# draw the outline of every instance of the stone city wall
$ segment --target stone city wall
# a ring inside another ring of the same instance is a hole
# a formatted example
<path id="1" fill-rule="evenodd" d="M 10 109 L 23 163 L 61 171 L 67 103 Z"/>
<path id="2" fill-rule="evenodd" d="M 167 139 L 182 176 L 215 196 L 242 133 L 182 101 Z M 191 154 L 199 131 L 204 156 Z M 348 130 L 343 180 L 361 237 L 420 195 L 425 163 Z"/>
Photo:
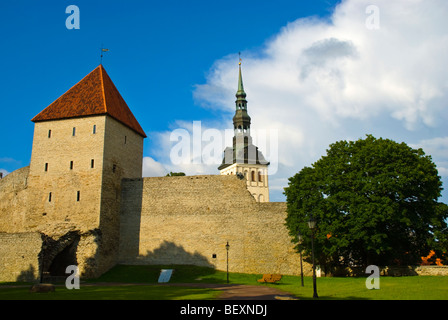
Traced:
<path id="1" fill-rule="evenodd" d="M 38 257 L 42 247 L 42 239 L 40 234 L 36 232 L 30 233 L 0 233 L 0 282 L 33 281 L 39 278 L 39 259 Z"/>
<path id="2" fill-rule="evenodd" d="M 138 264 L 191 264 L 214 267 L 220 270 L 227 270 L 227 258 L 226 243 L 230 246 L 228 253 L 229 270 L 233 272 L 300 274 L 299 255 L 295 253 L 285 224 L 286 210 L 286 203 L 257 203 L 248 190 L 245 182 L 233 176 L 206 175 L 202 176 L 168 177 L 133 179 L 123 180 L 119 258 L 119 263 Z M 306 263 L 303 268 L 307 274 L 311 270 Z"/>

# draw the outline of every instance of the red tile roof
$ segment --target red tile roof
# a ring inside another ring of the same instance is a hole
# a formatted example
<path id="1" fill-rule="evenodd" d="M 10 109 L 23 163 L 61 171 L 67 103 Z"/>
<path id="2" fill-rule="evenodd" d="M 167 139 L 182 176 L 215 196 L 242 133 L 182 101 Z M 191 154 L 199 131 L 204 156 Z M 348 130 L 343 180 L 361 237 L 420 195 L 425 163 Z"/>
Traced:
<path id="1" fill-rule="evenodd" d="M 106 72 L 103 66 L 100 65 L 92 71 L 80 81 L 31 120 L 34 122 L 63 119 L 88 116 L 107 114 L 136 132 L 143 137 L 147 137 L 145 133 L 115 86 Z"/>

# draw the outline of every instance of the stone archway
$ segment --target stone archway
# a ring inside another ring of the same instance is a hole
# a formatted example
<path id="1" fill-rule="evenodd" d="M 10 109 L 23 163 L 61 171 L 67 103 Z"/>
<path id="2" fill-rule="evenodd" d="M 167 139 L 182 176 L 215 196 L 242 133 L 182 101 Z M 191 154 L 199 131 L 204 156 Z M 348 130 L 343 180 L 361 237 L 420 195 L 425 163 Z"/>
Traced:
<path id="1" fill-rule="evenodd" d="M 76 254 L 78 243 L 80 241 L 75 240 L 69 244 L 53 258 L 49 267 L 47 271 L 49 272 L 50 277 L 55 277 L 66 276 L 65 269 L 66 271 L 67 266 L 72 265 L 78 265 L 77 261 Z"/>
<path id="2" fill-rule="evenodd" d="M 77 265 L 76 253 L 80 237 L 79 231 L 71 231 L 56 239 L 55 239 L 42 233 L 43 244 L 41 252 L 39 256 L 41 276 L 43 279 L 57 277 L 66 277 L 65 270 L 68 265 Z"/>

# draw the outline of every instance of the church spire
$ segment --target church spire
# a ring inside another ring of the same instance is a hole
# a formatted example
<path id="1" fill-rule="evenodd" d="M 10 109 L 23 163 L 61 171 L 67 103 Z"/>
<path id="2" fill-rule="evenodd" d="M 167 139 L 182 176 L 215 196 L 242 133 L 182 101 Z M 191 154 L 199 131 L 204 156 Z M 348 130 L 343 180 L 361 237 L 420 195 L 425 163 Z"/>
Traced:
<path id="1" fill-rule="evenodd" d="M 236 95 L 237 100 L 236 101 L 236 109 L 247 109 L 246 92 L 245 94 L 242 77 L 241 62 L 241 58 L 239 58 L 239 72 L 238 85 L 238 89 Z"/>
<path id="2" fill-rule="evenodd" d="M 250 124 L 251 120 L 247 112 L 247 105 L 246 94 L 244 90 L 242 77 L 241 64 L 241 57 L 239 60 L 239 70 L 238 85 L 238 89 L 236 93 L 236 110 L 235 115 L 233 118 L 235 133 L 238 134 L 250 135 Z"/>
<path id="3" fill-rule="evenodd" d="M 239 58 L 239 73 L 238 86 L 238 90 L 236 96 L 240 95 L 244 97 L 247 95 L 245 94 L 244 90 L 242 77 L 241 64 L 241 58 Z"/>
<path id="4" fill-rule="evenodd" d="M 264 156 L 252 142 L 252 138 L 250 132 L 251 119 L 247 111 L 247 104 L 246 95 L 243 85 L 241 59 L 240 57 L 239 63 L 238 88 L 236 94 L 236 110 L 233 119 L 234 131 L 233 146 L 225 149 L 222 163 L 218 168 L 221 175 L 236 175 L 241 179 L 246 179 L 248 191 L 255 197 L 256 201 L 265 202 L 269 202 L 268 168 L 269 162 L 265 160 Z"/>

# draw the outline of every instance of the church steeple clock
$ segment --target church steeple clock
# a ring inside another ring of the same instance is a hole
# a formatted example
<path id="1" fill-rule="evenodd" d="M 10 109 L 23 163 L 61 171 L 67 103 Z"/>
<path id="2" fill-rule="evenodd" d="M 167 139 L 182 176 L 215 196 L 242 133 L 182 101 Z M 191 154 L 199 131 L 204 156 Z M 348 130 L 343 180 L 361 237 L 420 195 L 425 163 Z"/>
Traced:
<path id="1" fill-rule="evenodd" d="M 233 144 L 232 148 L 229 147 L 224 150 L 224 158 L 222 164 L 218 167 L 221 175 L 236 175 L 242 178 L 246 179 L 248 189 L 257 201 L 262 202 L 269 202 L 268 169 L 269 162 L 265 160 L 261 152 L 252 142 L 252 138 L 250 132 L 251 119 L 247 111 L 247 102 L 242 79 L 241 60 L 240 58 L 239 65 L 238 88 L 236 94 L 236 107 L 235 114 L 233 118 L 234 131 Z"/>

